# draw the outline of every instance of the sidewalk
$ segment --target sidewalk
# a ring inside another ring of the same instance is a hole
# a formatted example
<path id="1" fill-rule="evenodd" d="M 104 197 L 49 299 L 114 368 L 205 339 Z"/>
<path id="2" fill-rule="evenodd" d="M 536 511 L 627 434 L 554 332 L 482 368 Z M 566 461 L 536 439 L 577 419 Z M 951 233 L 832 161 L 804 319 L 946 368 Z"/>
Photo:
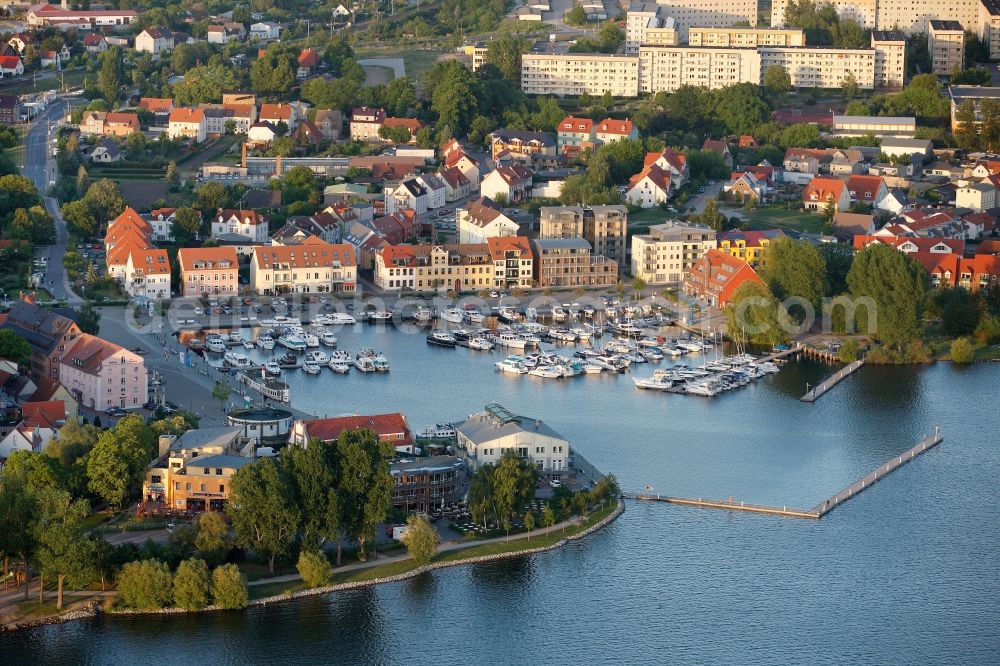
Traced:
<path id="1" fill-rule="evenodd" d="M 438 552 L 443 553 L 467 549 L 479 546 L 528 538 L 552 533 L 567 527 L 579 525 L 584 519 L 578 516 L 549 527 L 532 530 L 530 534 L 526 533 L 515 534 L 508 537 L 504 536 L 466 542 L 448 542 L 441 545 Z M 384 556 L 364 562 L 359 562 L 334 568 L 334 574 L 371 568 L 410 559 L 410 554 L 402 554 L 393 556 Z M 256 586 L 275 583 L 290 582 L 302 579 L 299 574 L 287 574 L 279 576 L 248 582 L 248 586 Z"/>

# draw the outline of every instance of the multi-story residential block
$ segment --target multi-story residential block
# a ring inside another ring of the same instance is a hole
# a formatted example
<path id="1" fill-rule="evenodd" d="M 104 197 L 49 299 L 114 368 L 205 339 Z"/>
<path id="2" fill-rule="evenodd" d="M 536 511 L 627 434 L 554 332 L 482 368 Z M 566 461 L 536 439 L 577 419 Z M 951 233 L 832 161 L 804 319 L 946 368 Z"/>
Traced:
<path id="1" fill-rule="evenodd" d="M 438 176 L 445 186 L 445 198 L 447 204 L 467 197 L 471 194 L 472 190 L 470 181 L 461 170 L 456 167 L 445 168 L 438 172 Z"/>
<path id="2" fill-rule="evenodd" d="M 586 93 L 597 97 L 609 91 L 614 97 L 634 97 L 638 95 L 639 72 L 639 58 L 627 55 L 599 54 L 541 54 L 529 53 L 522 56 L 521 89 L 528 94 L 577 96 Z"/>
<path id="3" fill-rule="evenodd" d="M 666 8 L 655 3 L 648 3 L 635 0 L 629 5 L 626 15 L 625 29 L 626 33 L 624 48 L 625 53 L 637 54 L 641 45 L 649 43 L 646 35 L 649 30 L 661 31 L 666 29 L 676 33 L 674 19 L 668 16 Z M 661 32 L 657 34 L 657 38 L 665 38 Z"/>
<path id="4" fill-rule="evenodd" d="M 225 234 L 235 234 L 247 237 L 254 243 L 267 243 L 269 238 L 269 223 L 267 218 L 253 210 L 235 209 L 219 209 L 211 222 L 211 237 L 216 238 Z"/>
<path id="5" fill-rule="evenodd" d="M 21 107 L 18 95 L 0 95 L 0 123 L 11 125 L 21 122 Z"/>
<path id="6" fill-rule="evenodd" d="M 874 87 L 875 77 L 875 61 L 876 57 L 874 49 L 842 49 L 831 47 L 761 47 L 757 49 L 760 57 L 760 72 L 766 72 L 770 66 L 781 66 L 787 71 L 794 87 L 829 88 L 840 87 L 846 78 L 852 76 L 861 89 L 870 89 Z"/>
<path id="7" fill-rule="evenodd" d="M 163 52 L 174 48 L 174 36 L 172 31 L 163 28 L 155 27 L 151 27 L 145 29 L 136 36 L 135 41 L 135 50 L 141 52 L 147 52 L 155 56 Z"/>
<path id="8" fill-rule="evenodd" d="M 251 285 L 256 294 L 267 295 L 286 293 L 353 293 L 356 287 L 357 263 L 354 248 L 348 244 L 330 244 L 314 238 L 307 238 L 300 245 L 284 246 L 254 246 L 251 264 Z"/>
<path id="9" fill-rule="evenodd" d="M 955 206 L 970 208 L 976 211 L 983 211 L 996 207 L 997 189 L 989 179 L 985 179 L 981 182 L 971 183 L 957 189 L 955 201 Z"/>
<path id="10" fill-rule="evenodd" d="M 245 465 L 253 463 L 253 458 L 239 455 L 241 428 L 234 426 L 217 426 L 189 430 L 178 437 L 166 435 L 160 437 L 158 458 L 148 467 L 143 486 L 143 503 L 164 504 L 167 508 L 184 511 L 224 511 L 229 495 L 229 484 L 236 471 Z"/>
<path id="11" fill-rule="evenodd" d="M 82 332 L 74 320 L 54 309 L 44 308 L 37 305 L 33 295 L 26 295 L 16 302 L 0 325 L 0 329 L 11 331 L 28 343 L 30 354 L 26 363 L 29 376 L 36 381 L 58 379 L 60 360 L 68 347 Z"/>
<path id="12" fill-rule="evenodd" d="M 205 141 L 207 137 L 207 125 L 204 110 L 200 108 L 182 108 L 172 108 L 168 118 L 168 137 L 173 138 L 185 138 L 192 139 L 197 143 Z"/>
<path id="13" fill-rule="evenodd" d="M 471 68 L 474 73 L 485 63 L 485 58 L 488 51 L 488 45 L 484 42 L 479 42 L 465 47 L 465 53 L 471 57 Z"/>
<path id="14" fill-rule="evenodd" d="M 902 88 L 905 82 L 906 70 L 906 56 L 907 46 L 905 34 L 897 30 L 877 31 L 872 33 L 871 46 L 875 53 L 874 85 L 878 88 Z"/>
<path id="15" fill-rule="evenodd" d="M 619 273 L 619 266 L 617 261 L 592 253 L 591 245 L 584 238 L 561 238 L 557 239 L 536 239 L 531 241 L 533 252 L 536 286 L 543 288 L 548 287 L 572 287 L 611 286 L 617 284 Z"/>
<path id="16" fill-rule="evenodd" d="M 931 56 L 932 64 L 932 73 L 939 75 L 949 75 L 956 69 L 960 70 L 964 68 L 964 30 L 960 22 L 952 20 L 931 20 L 928 35 L 928 50 Z"/>
<path id="17" fill-rule="evenodd" d="M 694 262 L 685 276 L 682 285 L 684 293 L 708 302 L 713 307 L 722 309 L 730 303 L 739 287 L 748 282 L 762 283 L 761 279 L 750 264 L 721 250 L 709 249 L 703 256 Z"/>
<path id="18" fill-rule="evenodd" d="M 990 60 L 1000 59 L 1000 0 L 981 0 L 978 12 L 978 23 L 975 31 L 980 39 L 985 43 L 989 51 Z"/>
<path id="19" fill-rule="evenodd" d="M 631 274 L 651 285 L 680 285 L 690 267 L 708 251 L 716 247 L 716 232 L 703 225 L 687 224 L 676 221 L 668 221 L 667 223 L 651 226 L 648 234 L 633 234 L 631 241 Z"/>
<path id="20" fill-rule="evenodd" d="M 413 511 L 425 512 L 457 502 L 463 498 L 465 491 L 464 481 L 467 476 L 467 465 L 462 458 L 451 456 L 431 456 L 390 463 L 390 473 L 393 478 L 392 504 L 395 509 L 408 512 Z"/>
<path id="21" fill-rule="evenodd" d="M 667 15 L 675 19 L 677 32 L 681 43 L 688 39 L 688 31 L 693 27 L 726 27 L 744 23 L 755 27 L 758 22 L 758 0 L 658 0 L 657 4 L 665 7 Z"/>
<path id="22" fill-rule="evenodd" d="M 673 47 L 643 46 L 639 50 L 639 90 L 647 93 L 672 92 L 685 85 L 699 86 L 716 89 L 743 82 L 760 83 L 764 67 L 760 53 L 752 49 L 738 49 L 677 46 Z"/>
<path id="23" fill-rule="evenodd" d="M 162 249 L 146 248 L 144 249 L 132 249 L 128 254 L 125 266 L 125 275 L 122 281 L 124 291 L 133 297 L 143 297 L 149 299 L 162 299 L 171 297 L 171 268 L 167 251 Z"/>
<path id="24" fill-rule="evenodd" d="M 485 407 L 484 411 L 474 415 L 456 427 L 459 452 L 474 471 L 485 464 L 497 464 L 505 452 L 511 451 L 518 456 L 527 460 L 544 476 L 557 477 L 568 470 L 571 446 L 568 440 L 538 419 L 514 414 L 498 404 L 490 404 Z"/>
<path id="25" fill-rule="evenodd" d="M 409 178 L 394 186 L 387 186 L 384 191 L 384 197 L 385 213 L 391 214 L 404 209 L 411 209 L 422 215 L 426 213 L 429 207 L 429 196 L 428 191 L 417 178 Z"/>
<path id="26" fill-rule="evenodd" d="M 491 199 L 487 197 L 480 198 L 456 210 L 456 219 L 459 236 L 459 242 L 463 244 L 478 243 L 486 243 L 488 238 L 518 235 L 520 225 L 503 213 L 503 209 Z"/>
<path id="27" fill-rule="evenodd" d="M 506 288 L 528 288 L 531 284 L 533 261 L 527 239 L 523 237 L 503 237 L 480 243 L 444 245 L 397 245 L 384 247 L 376 256 L 374 275 L 376 286 L 385 291 L 410 291 L 427 292 L 451 290 L 460 291 Z"/>
<path id="28" fill-rule="evenodd" d="M 539 238 L 583 238 L 590 244 L 594 253 L 616 261 L 623 273 L 626 269 L 626 241 L 628 213 L 626 206 L 614 205 L 601 206 L 573 206 L 541 207 L 540 212 L 540 225 Z"/>
<path id="29" fill-rule="evenodd" d="M 380 128 L 384 125 L 386 117 L 383 109 L 374 109 L 367 107 L 361 107 L 353 109 L 350 121 L 350 139 L 353 141 L 381 141 L 379 134 Z"/>
<path id="30" fill-rule="evenodd" d="M 103 410 L 109 407 L 117 407 L 127 409 L 140 409 L 147 400 L 148 377 L 143 357 L 118 345 L 89 334 L 81 333 L 71 342 L 59 364 L 59 380 L 75 397 L 79 405 L 94 410 Z"/>
<path id="31" fill-rule="evenodd" d="M 953 86 L 948 89 L 950 101 L 951 121 L 952 132 L 958 130 L 962 124 L 957 118 L 958 109 L 963 103 L 968 102 L 972 104 L 975 111 L 977 124 L 981 124 L 981 116 L 979 108 L 980 102 L 984 99 L 1000 100 L 1000 88 L 994 87 L 966 86 Z"/>
<path id="32" fill-rule="evenodd" d="M 688 30 L 688 45 L 693 46 L 699 46 L 729 48 L 755 48 L 759 46 L 780 46 L 799 47 L 807 45 L 804 31 L 800 28 L 734 27 L 693 27 Z"/>
<path id="33" fill-rule="evenodd" d="M 785 235 L 779 228 L 753 231 L 730 231 L 717 234 L 717 249 L 733 257 L 747 262 L 756 270 L 763 269 L 766 265 L 767 250 L 773 241 Z"/>
<path id="34" fill-rule="evenodd" d="M 181 295 L 186 296 L 199 296 L 205 293 L 215 295 L 235 295 L 239 289 L 238 260 L 234 247 L 179 248 L 177 256 L 180 272 Z"/>

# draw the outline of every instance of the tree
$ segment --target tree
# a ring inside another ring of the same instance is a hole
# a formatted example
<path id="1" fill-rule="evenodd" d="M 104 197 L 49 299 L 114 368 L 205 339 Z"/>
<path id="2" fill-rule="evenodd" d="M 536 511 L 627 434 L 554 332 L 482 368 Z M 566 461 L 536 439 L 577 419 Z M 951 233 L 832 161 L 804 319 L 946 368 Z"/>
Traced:
<path id="1" fill-rule="evenodd" d="M 228 525 L 223 515 L 212 511 L 199 514 L 195 522 L 196 534 L 193 544 L 200 558 L 204 559 L 207 564 L 218 564 L 224 561 L 232 547 L 232 540 Z"/>
<path id="2" fill-rule="evenodd" d="M 83 238 L 89 238 L 97 235 L 98 227 L 98 223 L 86 201 L 81 199 L 63 204 L 61 208 L 61 215 L 65 221 L 69 232 L 74 235 Z"/>
<path id="3" fill-rule="evenodd" d="M 826 268 L 825 282 L 827 286 L 827 295 L 832 296 L 845 293 L 848 289 L 846 278 L 853 261 L 854 254 L 850 247 L 835 243 L 822 243 L 818 249 Z"/>
<path id="4" fill-rule="evenodd" d="M 705 207 L 701 213 L 695 216 L 696 220 L 702 224 L 716 231 L 725 231 L 726 218 L 718 209 L 718 205 L 714 198 L 709 198 L 705 203 Z"/>
<path id="5" fill-rule="evenodd" d="M 279 49 L 271 48 L 253 62 L 250 71 L 250 77 L 254 90 L 266 94 L 284 95 L 288 93 L 295 82 L 295 58 L 289 53 L 283 52 Z"/>
<path id="6" fill-rule="evenodd" d="M 728 333 L 731 338 L 739 340 L 747 340 L 755 344 L 770 346 L 787 342 L 790 336 L 781 323 L 781 305 L 765 285 L 758 282 L 748 281 L 738 287 L 734 293 L 731 303 L 725 309 Z"/>
<path id="7" fill-rule="evenodd" d="M 968 364 L 974 362 L 974 351 L 971 343 L 968 338 L 962 337 L 955 340 L 951 345 L 950 356 L 953 363 L 962 364 Z"/>
<path id="8" fill-rule="evenodd" d="M 632 283 L 632 287 L 636 297 L 637 301 L 642 291 L 646 289 L 648 285 L 647 285 L 646 281 L 639 277 L 634 277 Z"/>
<path id="9" fill-rule="evenodd" d="M 214 606 L 223 609 L 239 609 L 246 608 L 248 603 L 248 595 L 246 578 L 235 564 L 225 564 L 214 569 L 212 576 L 212 592 Z"/>
<path id="10" fill-rule="evenodd" d="M 803 299 L 813 307 L 814 311 L 818 313 L 827 290 L 825 281 L 826 267 L 822 256 L 816 246 L 806 241 L 798 241 L 788 237 L 781 237 L 769 245 L 767 252 L 767 262 L 762 276 L 774 295 L 779 299 L 785 299 L 790 297 Z"/>
<path id="11" fill-rule="evenodd" d="M 203 211 L 208 211 L 214 213 L 216 209 L 224 208 L 228 201 L 229 195 L 225 185 L 216 181 L 211 181 L 198 188 L 195 193 L 198 203 L 198 207 Z"/>
<path id="12" fill-rule="evenodd" d="M 88 457 L 87 470 L 90 479 L 89 488 L 115 507 L 123 507 L 129 498 L 138 494 L 146 467 L 153 457 L 153 437 L 151 432 L 143 422 L 141 417 L 133 414 L 122 418 L 114 427 L 102 433 Z"/>
<path id="13" fill-rule="evenodd" d="M 103 96 L 108 102 L 113 103 L 117 101 L 120 91 L 125 82 L 123 59 L 123 52 L 120 46 L 114 46 L 105 51 L 101 58 L 102 63 L 97 82 L 98 88 Z"/>
<path id="14" fill-rule="evenodd" d="M 816 125 L 802 123 L 792 125 L 782 130 L 779 141 L 781 146 L 790 147 L 823 147 L 824 141 Z"/>
<path id="15" fill-rule="evenodd" d="M 534 515 L 529 509 L 524 516 L 524 526 L 527 532 L 529 543 L 530 541 L 530 534 L 532 530 L 535 526 L 535 522 Z"/>
<path id="16" fill-rule="evenodd" d="M 436 530 L 424 516 L 417 514 L 411 514 L 407 520 L 407 529 L 401 538 L 410 556 L 418 565 L 423 566 L 429 563 L 437 554 L 439 538 Z"/>
<path id="17" fill-rule="evenodd" d="M 10 329 L 0 329 L 0 358 L 7 360 L 19 365 L 26 363 L 31 354 L 31 350 L 26 340 Z"/>
<path id="18" fill-rule="evenodd" d="M 536 485 L 537 473 L 534 467 L 526 460 L 517 455 L 513 450 L 508 449 L 504 453 L 497 464 L 492 476 L 493 503 L 497 516 L 503 524 L 508 534 L 512 519 L 516 516 L 520 508 L 533 499 Z"/>
<path id="19" fill-rule="evenodd" d="M 477 99 L 480 88 L 479 83 L 471 71 L 458 61 L 452 60 L 437 64 L 427 75 L 437 80 L 436 86 L 427 88 L 433 91 L 431 98 L 431 109 L 438 114 L 438 127 L 449 126 L 456 135 L 464 135 L 478 111 Z"/>
<path id="20" fill-rule="evenodd" d="M 349 536 L 358 543 L 358 553 L 360 561 L 366 561 L 366 544 L 375 538 L 375 526 L 387 517 L 392 505 L 392 490 L 394 482 L 389 470 L 388 460 L 395 453 L 391 443 L 380 441 L 372 430 L 343 432 L 338 439 L 337 446 L 340 456 L 341 477 L 338 486 L 340 491 L 339 504 L 341 515 L 341 524 Z"/>
<path id="21" fill-rule="evenodd" d="M 394 126 L 384 125 L 379 128 L 378 133 L 379 137 L 397 144 L 406 144 L 411 140 L 412 136 L 408 127 L 404 126 Z"/>
<path id="22" fill-rule="evenodd" d="M 328 559 L 321 550 L 311 551 L 303 550 L 300 554 L 296 567 L 305 584 L 309 587 L 321 587 L 329 585 L 333 578 L 333 569 Z"/>
<path id="23" fill-rule="evenodd" d="M 844 342 L 838 353 L 839 360 L 844 363 L 851 363 L 857 360 L 860 351 L 858 341 L 852 338 Z"/>
<path id="24" fill-rule="evenodd" d="M 126 607 L 145 610 L 156 610 L 169 606 L 173 600 L 173 581 L 169 566 L 164 562 L 154 559 L 147 559 L 140 561 L 125 563 L 118 576 L 117 587 L 119 599 Z"/>
<path id="25" fill-rule="evenodd" d="M 765 87 L 776 93 L 785 92 L 792 89 L 790 76 L 787 70 L 782 65 L 772 65 L 767 68 L 764 75 L 763 82 Z"/>
<path id="26" fill-rule="evenodd" d="M 4 478 L 16 479 L 23 484 L 28 494 L 34 497 L 41 495 L 43 491 L 60 489 L 61 483 L 61 469 L 57 460 L 41 453 L 23 450 L 11 452 L 7 459 L 3 472 Z"/>
<path id="27" fill-rule="evenodd" d="M 588 509 L 587 495 L 585 490 L 581 490 L 573 495 L 572 503 L 574 511 L 576 512 L 578 516 L 582 517 L 586 516 Z"/>
<path id="28" fill-rule="evenodd" d="M 28 558 L 35 549 L 37 532 L 34 524 L 38 519 L 38 504 L 24 479 L 5 472 L 0 478 L 0 553 L 4 558 L 4 570 L 7 570 L 7 558 L 14 557 L 20 560 L 24 571 L 28 571 Z M 30 579 L 25 576 L 24 600 L 28 599 Z"/>
<path id="29" fill-rule="evenodd" d="M 762 96 L 759 86 L 751 83 L 739 83 L 718 90 L 715 94 L 715 113 L 725 124 L 733 134 L 750 134 L 757 127 L 768 120 L 771 114 L 770 106 Z"/>
<path id="30" fill-rule="evenodd" d="M 71 586 L 82 587 L 90 581 L 94 573 L 92 558 L 94 543 L 84 536 L 84 522 L 89 512 L 88 503 L 84 500 L 73 500 L 67 491 L 49 489 L 39 495 L 39 518 L 36 528 L 37 550 L 36 554 L 43 576 L 50 577 L 55 576 L 57 580 L 57 609 L 62 610 L 64 582 L 68 581 Z"/>
<path id="31" fill-rule="evenodd" d="M 77 196 L 82 198 L 86 193 L 90 185 L 90 180 L 86 168 L 81 164 L 77 170 L 76 187 Z"/>
<path id="32" fill-rule="evenodd" d="M 542 527 L 547 528 L 555 525 L 556 521 L 555 514 L 550 504 L 546 504 L 543 509 L 542 514 Z"/>
<path id="33" fill-rule="evenodd" d="M 180 187 L 180 174 L 176 162 L 173 160 L 169 160 L 166 170 L 165 179 L 167 186 L 169 192 L 177 192 Z"/>
<path id="34" fill-rule="evenodd" d="M 84 199 L 99 227 L 119 216 L 127 206 L 127 202 L 122 195 L 116 182 L 108 179 L 102 179 L 90 185 Z"/>
<path id="35" fill-rule="evenodd" d="M 281 453 L 281 463 L 289 472 L 295 491 L 295 500 L 302 518 L 301 538 L 305 549 L 317 549 L 328 540 L 340 534 L 340 510 L 337 490 L 339 455 L 335 446 L 317 439 L 312 439 L 305 448 L 296 446 L 285 447 Z"/>
<path id="36" fill-rule="evenodd" d="M 504 31 L 490 43 L 484 58 L 484 62 L 496 65 L 504 79 L 516 83 L 520 83 L 522 54 L 527 50 L 527 42 L 514 36 L 508 31 Z"/>
<path id="37" fill-rule="evenodd" d="M 857 253 L 847 276 L 847 283 L 853 296 L 870 298 L 874 304 L 874 311 L 861 310 L 857 313 L 865 318 L 860 322 L 870 326 L 870 318 L 875 317 L 874 335 L 877 339 L 901 351 L 906 343 L 918 339 L 922 333 L 922 311 L 928 280 L 926 272 L 921 264 L 907 255 L 880 243 L 867 246 Z"/>
<path id="38" fill-rule="evenodd" d="M 0 177 L 0 212 L 12 211 L 18 208 L 28 208 L 40 204 L 40 198 L 34 183 L 26 177 L 18 175 L 5 175 Z"/>
<path id="39" fill-rule="evenodd" d="M 183 560 L 178 567 L 173 579 L 173 592 L 175 604 L 188 611 L 199 611 L 206 607 L 210 602 L 211 583 L 208 566 L 205 561 L 197 558 Z"/>
<path id="40" fill-rule="evenodd" d="M 582 26 L 587 24 L 587 13 L 580 3 L 575 2 L 573 6 L 564 16 L 564 22 L 569 25 Z"/>
<path id="41" fill-rule="evenodd" d="M 212 397 L 220 402 L 224 406 L 225 403 L 229 398 L 231 394 L 231 388 L 229 384 L 218 379 L 212 391 Z"/>
<path id="42" fill-rule="evenodd" d="M 178 245 L 186 245 L 199 238 L 202 225 L 202 217 L 197 211 L 189 207 L 180 207 L 175 213 L 175 220 L 173 226 L 173 231 L 174 237 Z"/>
<path id="43" fill-rule="evenodd" d="M 78 308 L 76 312 L 78 325 L 83 332 L 95 335 L 99 334 L 101 314 L 94 308 L 93 304 L 88 301 Z"/>
<path id="44" fill-rule="evenodd" d="M 301 518 L 293 502 L 294 491 L 286 473 L 274 459 L 264 458 L 256 463 L 242 466 L 230 480 L 230 501 L 226 509 L 236 533 L 237 543 L 246 548 L 251 548 L 268 557 L 270 575 L 274 575 L 274 563 L 277 556 L 287 553 L 298 530 Z"/>
<path id="45" fill-rule="evenodd" d="M 954 134 L 959 147 L 967 151 L 975 150 L 979 144 L 979 126 L 977 122 L 975 103 L 971 100 L 967 100 L 959 104 L 955 112 L 956 128 Z"/>

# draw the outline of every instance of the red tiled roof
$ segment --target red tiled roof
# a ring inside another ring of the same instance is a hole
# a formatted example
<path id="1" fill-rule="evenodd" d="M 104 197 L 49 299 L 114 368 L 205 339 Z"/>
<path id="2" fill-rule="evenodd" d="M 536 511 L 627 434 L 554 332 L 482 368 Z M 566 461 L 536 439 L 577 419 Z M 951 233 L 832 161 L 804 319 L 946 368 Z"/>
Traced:
<path id="1" fill-rule="evenodd" d="M 589 133 L 593 130 L 594 121 L 588 118 L 584 118 L 568 116 L 558 124 L 558 131 L 565 133 Z"/>
<path id="2" fill-rule="evenodd" d="M 51 429 L 57 429 L 66 421 L 66 412 L 64 400 L 54 400 L 50 401 L 35 401 L 22 403 L 22 415 L 25 425 L 32 427 L 43 427 Z"/>
<path id="3" fill-rule="evenodd" d="M 356 266 L 356 260 L 353 247 L 348 244 L 329 244 L 315 237 L 308 237 L 301 244 L 289 246 L 254 246 L 254 259 L 260 269 L 271 269 L 276 264 L 286 264 L 291 268 L 331 266 L 337 261 L 343 266 Z"/>
<path id="4" fill-rule="evenodd" d="M 168 122 L 173 123 L 200 123 L 204 121 L 204 111 L 200 108 L 174 108 L 170 113 Z"/>
<path id="5" fill-rule="evenodd" d="M 420 130 L 423 126 L 419 120 L 412 118 L 388 117 L 384 120 L 384 125 L 391 128 L 394 127 L 405 127 L 413 134 Z"/>
<path id="6" fill-rule="evenodd" d="M 90 334 L 82 333 L 73 341 L 61 360 L 62 364 L 78 368 L 90 374 L 97 374 L 105 360 L 120 353 L 124 356 L 141 360 L 138 356 L 116 344 Z"/>
<path id="7" fill-rule="evenodd" d="M 306 48 L 298 55 L 298 65 L 302 67 L 316 68 L 320 63 L 320 57 L 314 48 Z"/>
<path id="8" fill-rule="evenodd" d="M 412 445 L 413 437 L 408 427 L 404 416 L 399 413 L 390 413 L 377 415 L 363 416 L 359 415 L 321 419 L 303 420 L 308 437 L 328 441 L 336 440 L 343 431 L 353 431 L 370 430 L 376 433 L 381 440 L 390 442 L 395 446 Z"/>
<path id="9" fill-rule="evenodd" d="M 816 177 L 809 182 L 803 191 L 802 196 L 802 200 L 806 202 L 813 201 L 825 202 L 832 199 L 835 203 L 839 201 L 844 191 L 845 183 L 840 180 L 828 178 L 822 178 Z"/>
<path id="10" fill-rule="evenodd" d="M 918 248 L 915 254 L 923 252 L 930 252 L 930 248 L 943 244 L 951 250 L 951 254 L 963 255 L 965 247 L 965 240 L 925 237 L 907 236 L 855 235 L 853 241 L 854 249 L 860 249 L 875 242 L 879 242 L 897 248 L 906 243 L 911 243 Z M 949 254 L 947 253 L 934 253 L 938 254 Z"/>
<path id="11" fill-rule="evenodd" d="M 601 121 L 596 129 L 597 133 L 604 134 L 614 134 L 622 136 L 627 136 L 631 134 L 634 128 L 633 122 L 627 119 L 621 120 L 608 118 Z"/>
<path id="12" fill-rule="evenodd" d="M 641 172 L 631 177 L 628 189 L 629 191 L 647 178 L 660 189 L 669 192 L 670 186 L 670 173 L 655 163 L 655 160 L 647 165 Z"/>
<path id="13" fill-rule="evenodd" d="M 884 180 L 881 176 L 861 175 L 852 175 L 848 180 L 847 184 L 848 190 L 852 198 L 861 201 L 870 201 L 874 202 L 877 194 L 884 184 Z"/>
<path id="14" fill-rule="evenodd" d="M 160 112 L 169 112 L 173 106 L 173 100 L 168 98 L 158 98 L 144 97 L 140 99 L 139 107 L 145 110 L 153 113 Z"/>

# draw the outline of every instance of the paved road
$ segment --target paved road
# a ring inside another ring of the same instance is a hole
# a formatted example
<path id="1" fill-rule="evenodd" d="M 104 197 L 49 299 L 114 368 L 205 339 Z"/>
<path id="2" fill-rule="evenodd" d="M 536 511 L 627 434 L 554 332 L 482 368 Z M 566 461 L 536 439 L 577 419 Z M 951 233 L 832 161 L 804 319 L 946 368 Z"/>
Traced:
<path id="1" fill-rule="evenodd" d="M 704 208 L 708 200 L 716 198 L 719 192 L 723 187 L 723 182 L 718 182 L 713 185 L 708 185 L 705 192 L 696 195 L 687 202 L 687 207 L 692 208 L 695 213 L 700 213 Z"/>

